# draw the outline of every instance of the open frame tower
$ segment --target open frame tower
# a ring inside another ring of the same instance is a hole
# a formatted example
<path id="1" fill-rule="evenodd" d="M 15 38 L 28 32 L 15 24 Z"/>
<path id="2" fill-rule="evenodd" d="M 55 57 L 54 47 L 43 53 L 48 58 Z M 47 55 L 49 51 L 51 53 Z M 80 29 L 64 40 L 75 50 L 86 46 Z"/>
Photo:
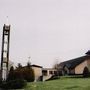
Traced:
<path id="1" fill-rule="evenodd" d="M 1 78 L 4 82 L 7 78 L 7 76 L 9 71 L 8 71 L 9 57 L 9 51 L 10 37 L 10 25 L 5 25 L 4 23 L 3 30 L 2 41 L 2 45 L 1 58 Z"/>

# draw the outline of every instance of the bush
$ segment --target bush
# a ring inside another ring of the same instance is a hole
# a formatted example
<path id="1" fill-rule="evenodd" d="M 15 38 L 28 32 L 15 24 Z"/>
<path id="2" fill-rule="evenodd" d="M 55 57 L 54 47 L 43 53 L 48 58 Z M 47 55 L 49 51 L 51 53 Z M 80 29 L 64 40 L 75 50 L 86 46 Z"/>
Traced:
<path id="1" fill-rule="evenodd" d="M 2 80 L 0 78 L 0 87 L 2 84 Z"/>
<path id="2" fill-rule="evenodd" d="M 24 68 L 23 74 L 23 78 L 28 82 L 33 82 L 34 80 L 34 70 L 33 72 L 32 68 L 25 67 L 27 68 Z"/>
<path id="3" fill-rule="evenodd" d="M 17 79 L 16 80 L 12 80 L 10 81 L 4 82 L 1 84 L 1 88 L 6 89 L 18 89 L 22 88 L 27 84 L 25 80 Z"/>
<path id="4" fill-rule="evenodd" d="M 28 66 L 29 67 L 18 68 L 14 70 L 12 69 L 14 68 L 11 68 L 9 73 L 8 76 L 7 81 L 19 79 L 23 79 L 29 82 L 35 81 L 34 80 L 34 72 L 32 68 Z"/>

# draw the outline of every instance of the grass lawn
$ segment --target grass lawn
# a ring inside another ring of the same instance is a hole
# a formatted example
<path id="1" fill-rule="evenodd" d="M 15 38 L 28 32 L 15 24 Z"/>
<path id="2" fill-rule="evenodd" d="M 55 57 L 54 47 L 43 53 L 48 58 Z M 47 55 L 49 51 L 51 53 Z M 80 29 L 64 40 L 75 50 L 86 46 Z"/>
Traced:
<path id="1" fill-rule="evenodd" d="M 38 82 L 28 83 L 26 87 L 25 86 L 24 90 L 90 90 L 90 78 L 71 78 L 61 77 L 60 79 L 47 81 L 42 82 Z"/>

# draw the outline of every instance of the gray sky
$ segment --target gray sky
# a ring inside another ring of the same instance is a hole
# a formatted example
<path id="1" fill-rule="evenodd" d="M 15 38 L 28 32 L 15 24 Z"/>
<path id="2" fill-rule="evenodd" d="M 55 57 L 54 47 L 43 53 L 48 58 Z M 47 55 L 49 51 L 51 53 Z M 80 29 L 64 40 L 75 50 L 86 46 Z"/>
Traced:
<path id="1" fill-rule="evenodd" d="M 19 62 L 23 63 L 21 64 L 26 64 L 30 55 L 32 64 L 36 64 L 41 65 L 45 67 L 50 67 L 57 61 L 59 62 L 67 60 L 78 57 L 84 55 L 85 52 L 90 49 L 90 0 L 0 0 L 0 47 L 1 47 L 2 33 L 3 24 L 6 23 L 6 16 L 10 17 L 8 22 L 11 24 L 11 33 L 10 52 L 10 58 L 15 64 Z M 0 49 L 1 52 L 1 48 Z"/>

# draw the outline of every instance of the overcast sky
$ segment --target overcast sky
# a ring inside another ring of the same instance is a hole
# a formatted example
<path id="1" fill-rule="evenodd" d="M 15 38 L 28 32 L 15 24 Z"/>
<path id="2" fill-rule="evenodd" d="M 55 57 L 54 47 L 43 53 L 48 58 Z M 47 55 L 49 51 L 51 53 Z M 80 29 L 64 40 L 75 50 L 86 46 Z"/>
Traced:
<path id="1" fill-rule="evenodd" d="M 1 50 L 2 32 L 3 24 L 7 22 L 6 18 L 8 15 L 8 22 L 10 23 L 11 27 L 10 47 L 10 60 L 14 62 L 15 64 L 21 62 L 24 66 L 29 59 L 27 58 L 30 57 L 32 58 L 30 60 L 32 64 L 35 64 L 40 65 L 44 67 L 52 67 L 52 66 L 56 61 L 60 62 L 68 60 L 74 58 L 79 57 L 84 55 L 86 51 L 90 49 L 90 0 L 0 0 L 0 52 Z M 0 53 L 1 55 L 1 51 Z"/>

